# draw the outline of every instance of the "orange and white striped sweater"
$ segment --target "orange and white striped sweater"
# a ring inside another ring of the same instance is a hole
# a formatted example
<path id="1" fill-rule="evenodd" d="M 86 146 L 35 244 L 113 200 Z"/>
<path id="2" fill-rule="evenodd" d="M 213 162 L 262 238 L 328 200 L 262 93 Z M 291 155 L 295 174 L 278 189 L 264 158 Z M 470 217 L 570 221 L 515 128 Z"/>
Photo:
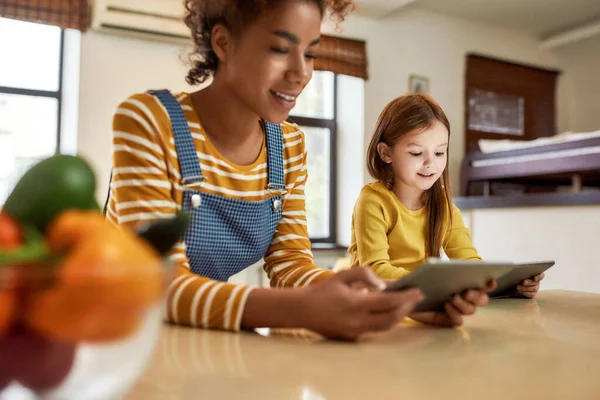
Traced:
<path id="1" fill-rule="evenodd" d="M 183 190 L 180 170 L 169 117 L 164 107 L 155 96 L 146 93 L 133 95 L 119 105 L 113 118 L 113 176 L 106 218 L 116 225 L 132 227 L 138 223 L 169 217 L 181 209 L 183 200 Z M 330 276 L 332 272 L 318 268 L 314 264 L 308 237 L 304 192 L 307 175 L 304 133 L 296 125 L 285 123 L 281 125 L 284 139 L 284 178 L 288 193 L 283 200 L 283 214 L 265 258 L 264 266 L 272 287 L 291 287 L 308 285 Z M 176 264 L 176 276 L 169 288 L 166 301 L 166 318 L 169 322 L 208 328 L 239 331 L 246 300 L 253 287 L 226 283 L 199 276 L 190 271 L 185 245 L 182 241 L 171 252 L 170 257 Z M 192 134 L 205 180 L 200 191 L 244 200 L 257 201 L 267 199 L 267 152 L 264 144 L 257 160 L 252 165 L 240 166 L 226 160 L 213 146 L 203 130 L 188 93 L 174 95 L 181 105 Z"/>

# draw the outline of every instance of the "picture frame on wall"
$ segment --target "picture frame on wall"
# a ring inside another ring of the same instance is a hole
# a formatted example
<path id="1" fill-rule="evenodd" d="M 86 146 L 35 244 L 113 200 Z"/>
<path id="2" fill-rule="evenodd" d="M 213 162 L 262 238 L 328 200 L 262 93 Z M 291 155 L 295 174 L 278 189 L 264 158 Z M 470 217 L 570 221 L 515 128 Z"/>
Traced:
<path id="1" fill-rule="evenodd" d="M 430 87 L 430 83 L 429 78 L 420 75 L 412 74 L 409 77 L 409 93 L 429 93 Z"/>

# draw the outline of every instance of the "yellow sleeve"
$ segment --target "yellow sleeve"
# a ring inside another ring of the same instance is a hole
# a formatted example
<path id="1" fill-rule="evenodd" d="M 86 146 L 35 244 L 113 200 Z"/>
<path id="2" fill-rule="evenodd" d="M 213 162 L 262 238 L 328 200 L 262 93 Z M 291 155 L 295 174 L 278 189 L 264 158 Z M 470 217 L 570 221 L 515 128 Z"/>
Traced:
<path id="1" fill-rule="evenodd" d="M 481 260 L 481 258 L 472 243 L 472 242 L 468 227 L 465 227 L 461 212 L 453 203 L 452 206 L 452 226 L 447 236 L 444 246 L 444 251 L 450 259 L 475 260 Z"/>
<path id="2" fill-rule="evenodd" d="M 353 221 L 352 227 L 356 242 L 356 255 L 352 266 L 370 266 L 377 276 L 383 279 L 397 279 L 409 273 L 406 269 L 394 266 L 390 263 L 388 235 L 389 225 L 389 217 L 385 209 L 383 200 L 371 189 L 367 187 L 362 190 L 354 208 Z"/>
<path id="3" fill-rule="evenodd" d="M 132 96 L 119 105 L 113 119 L 113 176 L 111 186 L 111 194 L 107 209 L 107 220 L 111 223 L 120 226 L 135 227 L 138 223 L 170 217 L 181 210 L 181 191 L 178 187 L 173 166 L 168 163 L 168 153 L 174 149 L 168 147 L 170 132 L 170 123 L 167 116 L 154 96 L 143 94 Z M 179 324 L 236 331 L 240 330 L 242 316 L 248 294 L 253 288 L 249 286 L 228 284 L 197 275 L 190 271 L 185 245 L 182 241 L 174 247 L 169 256 L 170 260 L 175 264 L 175 276 L 168 289 L 166 301 L 166 320 Z"/>
<path id="4" fill-rule="evenodd" d="M 307 181 L 307 169 L 306 154 L 304 146 L 304 135 L 301 133 L 301 141 L 299 149 L 299 158 L 297 162 L 288 162 L 286 168 L 297 171 L 291 180 L 292 184 L 287 187 L 288 193 L 284 196 L 282 216 L 270 246 L 265 255 L 265 263 L 264 268 L 269 278 L 272 287 L 288 287 L 307 286 L 331 276 L 334 272 L 319 268 L 314 264 L 308 232 L 304 189 Z"/>

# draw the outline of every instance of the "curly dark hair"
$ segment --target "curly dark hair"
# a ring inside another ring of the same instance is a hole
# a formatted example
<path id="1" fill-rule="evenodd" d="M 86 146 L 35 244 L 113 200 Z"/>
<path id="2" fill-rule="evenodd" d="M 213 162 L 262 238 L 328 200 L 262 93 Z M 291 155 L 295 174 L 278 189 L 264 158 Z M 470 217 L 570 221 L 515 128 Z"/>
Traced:
<path id="1" fill-rule="evenodd" d="M 213 27 L 217 24 L 222 24 L 231 30 L 233 34 L 238 34 L 244 27 L 258 19 L 267 9 L 290 0 L 185 0 L 186 15 L 184 21 L 191 31 L 191 36 L 195 46 L 189 56 L 191 67 L 186 78 L 187 82 L 191 85 L 197 85 L 204 82 L 215 73 L 219 60 L 212 48 L 211 37 Z M 343 21 L 345 17 L 354 7 L 354 0 L 302 0 L 317 3 L 323 17 L 327 12 L 333 21 L 338 22 Z"/>

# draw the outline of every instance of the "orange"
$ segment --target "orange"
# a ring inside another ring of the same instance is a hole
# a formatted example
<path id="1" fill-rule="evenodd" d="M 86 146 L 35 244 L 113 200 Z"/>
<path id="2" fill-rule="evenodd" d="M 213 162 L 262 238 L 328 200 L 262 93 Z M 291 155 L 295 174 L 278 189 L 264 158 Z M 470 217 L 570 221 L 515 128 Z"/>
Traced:
<path id="1" fill-rule="evenodd" d="M 97 229 L 106 231 L 108 229 L 116 229 L 110 227 L 101 213 L 96 212 L 73 210 L 69 210 L 61 214 L 51 222 L 46 233 L 46 242 L 51 252 L 60 252 L 68 249 L 78 244 L 78 240 L 83 240 L 92 234 Z"/>
<path id="2" fill-rule="evenodd" d="M 19 249 L 24 243 L 24 238 L 23 233 L 17 221 L 5 212 L 0 211 L 0 252 L 5 251 L 13 251 Z"/>
<path id="3" fill-rule="evenodd" d="M 96 212 L 69 211 L 60 216 L 50 227 L 47 238 L 50 249 L 60 248 L 67 251 L 67 256 L 58 266 L 56 282 L 53 287 L 28 294 L 24 319 L 30 327 L 50 337 L 65 341 L 88 341 L 92 342 L 116 340 L 129 336 L 137 330 L 146 312 L 160 300 L 165 287 L 165 274 L 160 256 L 146 243 L 128 231 L 120 231 L 104 222 L 99 223 Z"/>

